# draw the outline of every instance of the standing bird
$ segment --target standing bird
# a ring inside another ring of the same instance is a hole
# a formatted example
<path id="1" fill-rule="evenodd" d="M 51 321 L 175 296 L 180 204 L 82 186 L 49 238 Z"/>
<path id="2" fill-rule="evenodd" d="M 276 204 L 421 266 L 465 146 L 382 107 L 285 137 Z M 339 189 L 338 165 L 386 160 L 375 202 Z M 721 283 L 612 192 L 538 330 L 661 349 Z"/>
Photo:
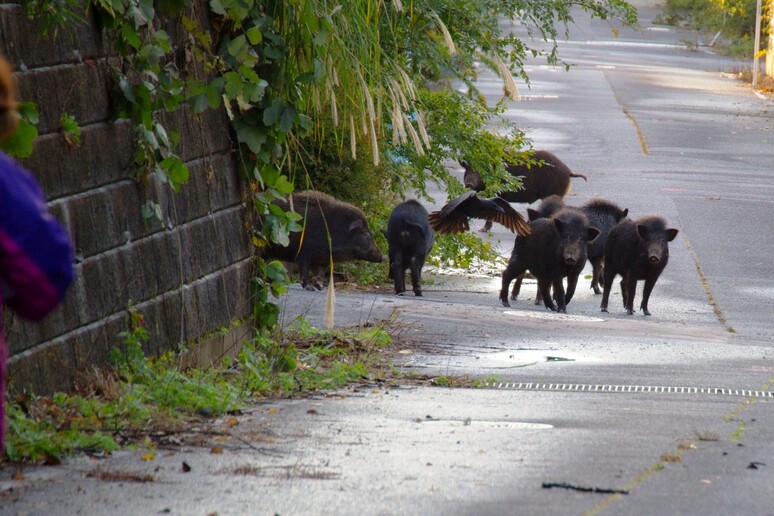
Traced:
<path id="1" fill-rule="evenodd" d="M 479 198 L 475 191 L 470 191 L 460 196 L 443 206 L 441 210 L 432 212 L 428 216 L 428 221 L 433 229 L 439 233 L 461 233 L 469 230 L 468 218 L 488 219 L 499 223 L 519 235 L 525 236 L 531 234 L 529 225 L 522 215 L 512 208 L 508 202 L 500 197 L 488 198 Z"/>

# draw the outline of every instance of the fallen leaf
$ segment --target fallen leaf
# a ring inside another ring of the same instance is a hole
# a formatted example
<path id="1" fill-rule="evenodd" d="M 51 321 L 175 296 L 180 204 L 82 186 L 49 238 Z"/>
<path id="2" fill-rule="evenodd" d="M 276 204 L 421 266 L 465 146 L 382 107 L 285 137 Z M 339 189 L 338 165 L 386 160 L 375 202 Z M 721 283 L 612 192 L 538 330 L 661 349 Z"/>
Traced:
<path id="1" fill-rule="evenodd" d="M 228 426 L 233 427 L 238 425 L 239 423 L 239 422 L 236 418 L 232 417 L 227 420 L 227 422 Z"/>
<path id="2" fill-rule="evenodd" d="M 275 414 L 277 413 L 277 409 L 275 408 L 269 408 L 268 411 L 269 414 Z"/>
<path id="3" fill-rule="evenodd" d="M 223 453 L 223 449 L 220 447 L 212 447 L 210 453 L 215 454 L 221 454 Z"/>
<path id="4" fill-rule="evenodd" d="M 139 458 L 144 461 L 150 461 L 155 459 L 155 454 L 153 453 L 146 453 Z"/>
<path id="5" fill-rule="evenodd" d="M 711 480 L 707 479 L 703 479 L 702 478 L 701 483 L 706 484 L 711 484 L 712 482 Z"/>
<path id="6" fill-rule="evenodd" d="M 13 480 L 23 480 L 25 479 L 25 475 L 22 473 L 18 472 L 13 475 Z"/>
<path id="7" fill-rule="evenodd" d="M 307 414 L 316 415 L 318 414 L 318 411 L 314 409 L 309 409 L 307 412 Z"/>
<path id="8" fill-rule="evenodd" d="M 184 461 L 182 463 L 182 471 L 185 473 L 187 473 L 191 471 L 191 467 Z"/>

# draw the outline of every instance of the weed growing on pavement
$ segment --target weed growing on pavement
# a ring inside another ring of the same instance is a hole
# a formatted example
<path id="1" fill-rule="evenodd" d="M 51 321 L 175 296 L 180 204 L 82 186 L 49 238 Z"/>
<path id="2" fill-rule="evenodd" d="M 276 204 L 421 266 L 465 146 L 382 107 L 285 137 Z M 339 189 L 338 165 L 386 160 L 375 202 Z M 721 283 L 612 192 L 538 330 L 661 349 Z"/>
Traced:
<path id="1" fill-rule="evenodd" d="M 396 372 L 380 353 L 393 341 L 383 327 L 373 326 L 331 331 L 314 328 L 301 317 L 292 328 L 273 335 L 258 335 L 244 343 L 236 358 L 225 358 L 219 368 L 179 370 L 177 357 L 171 352 L 156 358 L 145 357 L 141 346 L 148 340 L 140 313 L 130 310 L 128 329 L 120 334 L 124 342 L 111 355 L 111 367 L 95 373 L 79 394 L 60 393 L 45 397 L 22 396 L 8 404 L 9 433 L 4 456 L 11 461 L 44 461 L 57 464 L 66 454 L 81 452 L 104 454 L 126 444 L 152 445 L 155 434 L 191 428 L 194 422 L 239 410 L 257 397 L 297 395 L 319 390 L 336 389 L 354 382 L 394 376 Z"/>

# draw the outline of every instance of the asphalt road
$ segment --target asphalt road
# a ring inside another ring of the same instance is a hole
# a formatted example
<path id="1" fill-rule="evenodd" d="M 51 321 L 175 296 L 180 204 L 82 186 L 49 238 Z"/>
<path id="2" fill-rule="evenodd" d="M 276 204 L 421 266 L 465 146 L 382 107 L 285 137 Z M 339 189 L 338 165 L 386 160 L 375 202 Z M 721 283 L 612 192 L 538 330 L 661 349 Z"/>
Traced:
<path id="1" fill-rule="evenodd" d="M 741 65 L 700 48 L 687 48 L 696 35 L 650 23 L 657 12 L 647 1 L 640 3 L 643 31 L 621 30 L 617 38 L 606 23 L 587 19 L 581 11 L 559 53 L 573 70 L 529 63 L 530 86 L 506 113 L 541 148 L 550 149 L 590 181 L 575 181 L 566 202 L 577 205 L 598 194 L 630 209 L 630 215 L 659 214 L 681 231 L 670 247 L 670 261 L 650 300 L 652 316 L 626 315 L 615 288 L 607 315 L 583 278 L 565 316 L 532 305 L 536 285 L 529 281 L 509 310 L 498 304 L 499 275 L 428 274 L 423 299 L 368 292 L 337 296 L 337 324 L 344 325 L 395 316 L 404 343 L 400 365 L 409 371 L 452 377 L 466 375 L 492 382 L 489 389 L 359 387 L 330 397 L 274 402 L 258 406 L 241 417 L 237 435 L 220 455 L 188 447 L 143 463 L 136 452 L 123 452 L 100 464 L 81 457 L 60 467 L 29 470 L 13 496 L 0 498 L 0 514 L 450 514 L 774 514 L 774 419 L 770 387 L 774 379 L 774 223 L 774 103 L 728 75 Z M 325 295 L 294 288 L 282 301 L 287 321 L 300 313 L 320 323 Z M 94 471 L 152 472 L 152 483 L 108 482 Z M 502 93 L 498 79 L 483 73 L 478 84 L 493 100 Z M 507 257 L 514 237 L 497 227 L 491 237 Z M 190 474 L 180 471 L 182 460 L 192 467 Z M 4 478 L 0 484 L 6 489 L 15 482 Z"/>

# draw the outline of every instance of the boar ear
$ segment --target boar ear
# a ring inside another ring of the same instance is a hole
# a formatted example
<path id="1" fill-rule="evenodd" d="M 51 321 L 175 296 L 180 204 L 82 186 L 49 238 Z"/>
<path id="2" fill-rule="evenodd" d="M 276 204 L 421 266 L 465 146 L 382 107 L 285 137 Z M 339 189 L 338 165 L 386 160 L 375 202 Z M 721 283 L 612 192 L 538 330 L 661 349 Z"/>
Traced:
<path id="1" fill-rule="evenodd" d="M 563 234 L 565 226 L 564 222 L 560 219 L 557 218 L 553 219 L 554 225 L 559 233 Z"/>
<path id="2" fill-rule="evenodd" d="M 527 210 L 528 216 L 528 221 L 532 221 L 536 220 L 540 218 L 540 215 L 538 211 L 532 208 L 528 208 Z"/>
<path id="3" fill-rule="evenodd" d="M 636 227 L 638 235 L 643 239 L 647 239 L 650 232 L 648 227 L 647 226 L 642 224 L 637 224 Z"/>
<path id="4" fill-rule="evenodd" d="M 356 220 L 353 220 L 348 229 L 348 233 L 356 230 L 361 229 L 365 226 L 364 225 L 363 221 L 359 219 L 354 219 Z"/>
<path id="5" fill-rule="evenodd" d="M 588 227 L 587 230 L 587 234 L 586 239 L 587 243 L 592 243 L 600 234 L 600 230 L 594 227 Z"/>
<path id="6" fill-rule="evenodd" d="M 620 220 L 628 216 L 629 211 L 627 207 L 626 209 L 623 210 L 622 213 L 621 217 L 618 219 Z"/>
<path id="7" fill-rule="evenodd" d="M 669 228 L 671 229 L 667 229 L 667 240 L 669 241 L 673 241 L 676 237 L 678 233 L 678 230 L 673 228 Z"/>

